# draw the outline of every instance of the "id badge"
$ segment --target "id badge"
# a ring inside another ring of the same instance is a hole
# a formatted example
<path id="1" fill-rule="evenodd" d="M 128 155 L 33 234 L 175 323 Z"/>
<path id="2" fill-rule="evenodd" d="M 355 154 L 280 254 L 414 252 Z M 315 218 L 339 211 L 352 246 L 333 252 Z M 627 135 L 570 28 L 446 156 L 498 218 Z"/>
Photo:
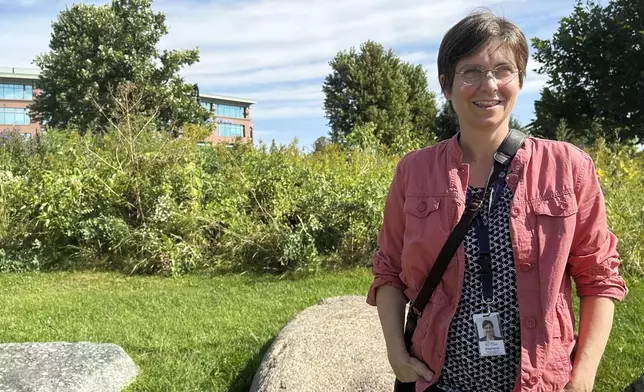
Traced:
<path id="1" fill-rule="evenodd" d="M 505 347 L 502 333 L 500 315 L 496 312 L 491 313 L 473 315 L 473 320 L 478 334 L 480 355 L 484 357 L 491 356 L 499 356 L 506 355 Z"/>

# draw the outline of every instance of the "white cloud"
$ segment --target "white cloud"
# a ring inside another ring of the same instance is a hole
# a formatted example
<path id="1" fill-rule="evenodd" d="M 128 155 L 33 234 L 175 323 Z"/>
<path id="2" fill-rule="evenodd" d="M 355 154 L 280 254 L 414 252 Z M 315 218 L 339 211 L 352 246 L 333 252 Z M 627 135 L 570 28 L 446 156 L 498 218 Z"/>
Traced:
<path id="1" fill-rule="evenodd" d="M 329 40 L 343 44 L 370 39 L 393 42 L 405 37 L 419 38 L 417 32 L 422 30 L 421 37 L 436 37 L 442 34 L 450 21 L 476 6 L 478 2 L 470 0 L 442 0 L 430 2 L 423 0 L 410 0 L 403 2 L 392 0 L 311 0 L 305 1 L 261 0 L 230 3 L 223 2 L 211 3 L 194 3 L 187 7 L 182 3 L 174 1 L 159 3 L 158 7 L 168 12 L 168 21 L 172 28 L 169 42 L 174 46 L 193 45 L 197 40 L 203 43 L 231 47 L 256 46 L 310 42 Z M 498 4 L 501 0 L 492 0 L 490 4 Z"/>
<path id="2" fill-rule="evenodd" d="M 526 94 L 533 93 L 539 93 L 546 85 L 547 77 L 542 75 L 534 75 L 531 77 L 529 77 L 524 80 L 524 84 L 522 92 Z"/>
<path id="3" fill-rule="evenodd" d="M 246 85 L 260 85 L 273 83 L 294 82 L 316 79 L 321 80 L 331 72 L 331 68 L 327 61 L 312 63 L 304 63 L 274 68 L 247 71 L 243 72 L 234 72 L 223 74 L 216 72 L 209 72 L 202 67 L 192 67 L 181 72 L 186 78 L 197 79 L 202 83 L 215 85 L 219 87 Z M 411 52 L 399 55 L 405 61 L 421 64 L 427 70 L 428 68 L 435 71 L 436 66 L 428 61 L 435 61 L 435 54 L 424 52 Z M 428 77 L 435 78 L 435 73 Z"/>
<path id="4" fill-rule="evenodd" d="M 327 62 L 339 51 L 358 46 L 366 40 L 374 40 L 390 47 L 410 43 L 426 47 L 435 46 L 450 24 L 454 22 L 476 6 L 478 2 L 470 0 L 433 1 L 413 0 L 402 2 L 391 0 L 366 1 L 358 0 L 292 1 L 265 0 L 240 3 L 233 7 L 225 3 L 201 3 L 188 7 L 178 2 L 159 3 L 159 7 L 167 12 L 170 33 L 163 41 L 163 46 L 175 48 L 186 48 L 199 47 L 202 53 L 201 62 L 192 68 L 198 73 L 226 74 L 268 67 L 282 67 L 323 61 Z M 426 55 L 422 50 L 415 54 L 421 57 Z M 500 0 L 492 0 L 491 4 L 500 3 Z"/>
<path id="5" fill-rule="evenodd" d="M 0 5 L 7 5 L 15 7 L 27 7 L 36 5 L 40 3 L 40 1 L 38 0 L 0 0 Z"/>
<path id="6" fill-rule="evenodd" d="M 308 102 L 296 104 L 279 106 L 264 106 L 260 104 L 255 107 L 252 113 L 253 119 L 258 120 L 286 118 L 324 118 L 324 113 L 322 103 L 313 101 L 314 102 Z"/>
<path id="7" fill-rule="evenodd" d="M 438 52 L 416 51 L 414 52 L 402 53 L 398 55 L 403 61 L 413 63 L 418 63 L 435 62 L 437 57 Z"/>
<path id="8" fill-rule="evenodd" d="M 527 66 L 526 66 L 528 75 L 529 74 L 533 74 L 538 75 L 536 71 L 537 70 L 541 67 L 543 66 L 543 64 L 537 61 L 531 55 L 528 60 Z"/>
<path id="9" fill-rule="evenodd" d="M 277 87 L 273 89 L 265 89 L 253 91 L 237 91 L 229 93 L 222 92 L 223 95 L 233 95 L 243 97 L 252 96 L 254 101 L 263 102 L 269 101 L 274 102 L 297 101 L 301 102 L 306 101 L 313 101 L 322 102 L 324 98 L 324 95 L 322 91 L 322 84 L 312 84 L 290 87 Z"/>
<path id="10" fill-rule="evenodd" d="M 524 84 L 522 92 L 527 94 L 532 93 L 539 93 L 543 87 L 545 87 L 548 77 L 547 75 L 538 74 L 535 70 L 540 68 L 542 64 L 536 61 L 531 57 L 530 58 L 527 65 L 527 75 L 524 80 Z"/>
<path id="11" fill-rule="evenodd" d="M 392 48 L 406 61 L 421 64 L 426 71 L 430 89 L 439 93 L 436 71 L 436 57 L 441 38 L 451 25 L 481 4 L 480 0 L 408 0 L 403 2 L 394 0 L 232 0 L 223 1 L 158 0 L 152 6 L 166 14 L 170 34 L 162 39 L 162 48 L 200 48 L 201 62 L 181 72 L 189 81 L 199 83 L 204 92 L 245 97 L 259 101 L 254 112 L 255 118 L 321 118 L 323 98 L 321 90 L 323 78 L 330 72 L 329 60 L 339 51 L 355 47 L 370 39 Z M 65 1 L 18 0 L 16 13 L 22 5 L 24 14 L 0 14 L 0 51 L 3 55 L 0 66 L 28 67 L 36 55 L 47 50 L 51 22 L 65 6 Z M 525 34 L 529 37 L 535 33 L 552 31 L 558 22 L 558 18 L 570 12 L 573 2 L 557 0 L 487 0 L 483 5 L 529 29 Z M 538 92 L 547 79 L 533 72 L 533 60 L 529 66 L 524 92 Z M 0 0 L 0 4 L 17 3 Z"/>
<path id="12" fill-rule="evenodd" d="M 48 46 L 50 37 L 50 30 L 51 18 L 43 15 L 37 15 L 29 18 L 25 16 L 17 18 L 10 15 L 4 16 L 0 14 L 0 23 L 3 27 L 0 31 L 0 52 L 2 56 L 0 60 L 0 66 L 13 67 L 36 67 L 32 62 L 36 56 L 48 50 Z"/>
<path id="13" fill-rule="evenodd" d="M 251 71 L 247 72 L 227 74 L 225 75 L 205 73 L 193 73 L 189 70 L 182 72 L 185 77 L 197 81 L 201 84 L 210 85 L 215 85 L 220 88 L 228 86 L 239 86 L 256 85 L 280 82 L 293 82 L 314 79 L 322 77 L 330 72 L 331 68 L 327 63 L 312 63 L 287 66 L 277 68 Z"/>

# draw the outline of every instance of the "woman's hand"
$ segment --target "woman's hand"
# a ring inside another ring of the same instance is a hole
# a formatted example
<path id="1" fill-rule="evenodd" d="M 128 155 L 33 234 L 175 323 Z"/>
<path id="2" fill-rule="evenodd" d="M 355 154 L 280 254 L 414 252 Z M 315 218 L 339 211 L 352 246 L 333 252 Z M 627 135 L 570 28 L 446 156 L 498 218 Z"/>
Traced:
<path id="1" fill-rule="evenodd" d="M 593 388 L 593 377 L 578 377 L 571 379 L 569 383 L 565 386 L 563 392 L 592 392 Z"/>
<path id="2" fill-rule="evenodd" d="M 421 361 L 413 357 L 406 351 L 399 354 L 394 357 L 389 359 L 391 366 L 395 373 L 397 379 L 401 382 L 405 383 L 417 381 L 419 378 L 423 378 L 429 382 L 433 379 L 434 373 Z"/>

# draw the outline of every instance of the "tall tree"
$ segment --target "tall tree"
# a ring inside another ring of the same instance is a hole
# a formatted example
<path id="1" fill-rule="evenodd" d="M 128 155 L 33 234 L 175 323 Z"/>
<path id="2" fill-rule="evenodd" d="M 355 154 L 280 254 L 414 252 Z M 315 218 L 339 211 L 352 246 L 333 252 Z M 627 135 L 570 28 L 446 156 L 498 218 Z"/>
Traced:
<path id="1" fill-rule="evenodd" d="M 331 143 L 330 139 L 324 136 L 320 136 L 322 137 L 317 138 L 313 144 L 313 150 L 314 152 L 318 152 L 323 151 L 326 147 L 330 145 Z"/>
<path id="2" fill-rule="evenodd" d="M 590 141 L 601 136 L 609 140 L 642 141 L 644 133 L 644 73 L 640 65 L 644 63 L 644 2 L 640 0 L 612 0 L 604 7 L 591 0 L 584 4 L 578 0 L 573 12 L 569 17 L 562 18 L 558 30 L 551 40 L 532 39 L 532 43 L 536 51 L 534 58 L 543 65 L 537 72 L 550 76 L 547 85 L 542 92 L 541 98 L 535 102 L 536 118 L 534 122 L 535 131 L 543 137 L 555 138 L 561 120 L 565 120 L 571 137 L 581 137 Z"/>
<path id="3" fill-rule="evenodd" d="M 343 142 L 356 127 L 372 129 L 379 143 L 391 146 L 402 140 L 414 139 L 415 145 L 425 145 L 432 140 L 436 111 L 434 94 L 428 89 L 426 75 L 421 66 L 404 62 L 392 51 L 373 41 L 367 41 L 361 45 L 358 52 L 353 47 L 348 51 L 340 51 L 330 63 L 332 71 L 326 78 L 322 88 L 325 94 L 324 107 L 329 122 L 331 139 L 335 142 Z"/>
<path id="4" fill-rule="evenodd" d="M 459 127 L 457 118 L 453 110 L 450 105 L 450 101 L 445 101 L 439 114 L 436 120 L 435 132 L 438 140 L 445 140 L 450 138 L 454 136 L 458 131 Z"/>
<path id="5" fill-rule="evenodd" d="M 511 129 L 524 130 L 525 132 L 525 128 L 521 123 L 518 118 L 512 114 L 510 115 L 509 124 L 509 128 Z"/>
<path id="6" fill-rule="evenodd" d="M 165 15 L 151 10 L 151 0 L 113 0 L 111 4 L 99 6 L 82 4 L 76 4 L 62 11 L 53 25 L 49 52 L 38 56 L 35 62 L 41 70 L 38 84 L 42 91 L 31 107 L 32 115 L 38 120 L 46 120 L 49 125 L 57 128 L 74 127 L 83 132 L 90 130 L 100 132 L 107 128 L 110 117 L 115 116 L 117 104 L 112 94 L 124 83 L 134 83 L 143 96 L 142 109 L 149 114 L 156 112 L 158 126 L 163 129 L 175 129 L 185 123 L 198 123 L 208 119 L 208 112 L 200 106 L 197 100 L 194 86 L 185 82 L 177 73 L 184 66 L 193 64 L 199 60 L 199 50 L 158 50 L 157 45 L 162 36 L 168 32 L 165 22 Z"/>

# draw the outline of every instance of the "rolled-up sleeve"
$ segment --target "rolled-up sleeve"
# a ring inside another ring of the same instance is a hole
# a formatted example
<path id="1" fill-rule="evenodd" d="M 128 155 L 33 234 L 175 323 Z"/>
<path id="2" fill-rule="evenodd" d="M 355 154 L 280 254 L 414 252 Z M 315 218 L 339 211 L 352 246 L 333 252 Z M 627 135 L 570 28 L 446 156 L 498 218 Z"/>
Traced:
<path id="1" fill-rule="evenodd" d="M 369 289 L 367 297 L 367 303 L 374 306 L 376 305 L 376 292 L 378 288 L 384 285 L 390 285 L 405 290 L 407 286 L 400 280 L 401 266 L 401 256 L 403 245 L 403 239 L 405 223 L 404 204 L 404 195 L 405 191 L 404 180 L 402 169 L 402 159 L 397 166 L 385 201 L 382 226 L 378 238 L 378 249 L 374 254 L 372 258 L 372 270 L 374 279 Z"/>
<path id="2" fill-rule="evenodd" d="M 595 171 L 595 167 L 591 158 L 585 154 L 576 183 L 576 194 L 578 202 L 578 209 L 576 226 L 569 261 L 571 274 L 576 284 L 578 296 L 602 296 L 622 301 L 627 293 L 626 285 L 618 270 L 620 264 L 617 249 L 617 237 L 608 229 L 604 197 Z"/>

